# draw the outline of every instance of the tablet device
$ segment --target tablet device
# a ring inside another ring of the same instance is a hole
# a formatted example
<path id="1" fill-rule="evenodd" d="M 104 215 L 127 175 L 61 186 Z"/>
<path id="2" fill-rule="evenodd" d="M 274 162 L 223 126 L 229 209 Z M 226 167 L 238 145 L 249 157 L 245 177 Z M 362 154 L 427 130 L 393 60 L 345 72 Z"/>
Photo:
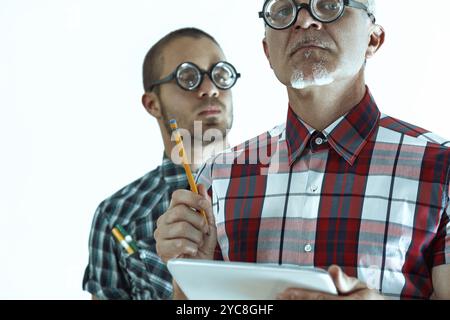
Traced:
<path id="1" fill-rule="evenodd" d="M 337 294 L 336 288 L 327 271 L 321 269 L 301 267 L 290 265 L 260 264 L 254 263 L 231 262 L 184 259 L 170 259 L 167 265 L 170 272 L 180 287 L 189 299 L 200 300 L 273 300 L 280 293 L 289 288 L 300 288 L 333 294 Z"/>

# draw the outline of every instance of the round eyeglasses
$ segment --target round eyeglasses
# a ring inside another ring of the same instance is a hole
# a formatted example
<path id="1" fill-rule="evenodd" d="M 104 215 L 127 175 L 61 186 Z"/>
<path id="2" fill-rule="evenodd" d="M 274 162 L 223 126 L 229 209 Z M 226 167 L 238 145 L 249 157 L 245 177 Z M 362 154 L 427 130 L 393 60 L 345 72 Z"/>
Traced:
<path id="1" fill-rule="evenodd" d="M 294 0 L 266 0 L 264 4 L 262 12 L 259 12 L 259 17 L 264 19 L 266 24 L 273 29 L 280 30 L 286 29 L 292 26 L 295 22 L 301 9 L 305 8 L 313 18 L 322 23 L 330 23 L 340 19 L 343 15 L 346 7 L 352 7 L 366 11 L 374 24 L 375 22 L 375 18 L 373 14 L 368 11 L 369 10 L 367 6 L 359 2 L 351 0 L 310 0 L 308 4 L 304 3 L 296 4 Z"/>
<path id="2" fill-rule="evenodd" d="M 152 91 L 154 87 L 171 81 L 175 79 L 178 86 L 183 89 L 189 91 L 194 91 L 202 84 L 205 74 L 207 74 L 216 87 L 221 90 L 228 90 L 232 88 L 240 77 L 241 76 L 236 70 L 234 66 L 229 63 L 224 61 L 220 61 L 212 66 L 209 71 L 202 70 L 195 64 L 191 62 L 185 62 L 181 64 L 168 76 L 160 80 L 154 82 L 149 85 L 148 92 Z"/>

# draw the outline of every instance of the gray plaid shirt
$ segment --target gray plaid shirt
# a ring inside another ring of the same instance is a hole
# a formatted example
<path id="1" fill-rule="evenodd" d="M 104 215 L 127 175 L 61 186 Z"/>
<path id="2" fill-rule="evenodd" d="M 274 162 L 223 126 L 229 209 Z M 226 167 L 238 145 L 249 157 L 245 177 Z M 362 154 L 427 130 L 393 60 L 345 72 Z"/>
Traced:
<path id="1" fill-rule="evenodd" d="M 170 299 L 172 295 L 172 278 L 165 265 L 156 254 L 155 242 L 153 235 L 158 217 L 167 210 L 173 191 L 187 188 L 188 184 L 183 167 L 177 166 L 164 156 L 162 165 L 122 189 L 101 203 L 97 209 L 93 220 L 89 242 L 89 263 L 85 271 L 82 288 L 100 299 Z M 129 255 L 114 238 L 110 230 L 117 224 L 122 225 L 138 244 L 139 252 Z"/>

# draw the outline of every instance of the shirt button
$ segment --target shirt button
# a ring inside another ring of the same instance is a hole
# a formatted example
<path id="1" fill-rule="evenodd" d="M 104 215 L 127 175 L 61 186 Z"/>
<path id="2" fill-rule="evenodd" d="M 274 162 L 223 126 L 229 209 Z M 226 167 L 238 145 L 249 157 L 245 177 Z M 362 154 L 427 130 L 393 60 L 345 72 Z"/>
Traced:
<path id="1" fill-rule="evenodd" d="M 304 251 L 309 253 L 310 252 L 312 251 L 312 247 L 311 244 L 306 244 L 304 248 Z"/>
<path id="2" fill-rule="evenodd" d="M 316 185 L 312 185 L 310 188 L 311 192 L 315 193 L 318 189 L 318 186 Z"/>
<path id="3" fill-rule="evenodd" d="M 324 141 L 321 137 L 317 137 L 315 140 L 316 145 L 320 146 L 321 145 L 322 145 Z"/>

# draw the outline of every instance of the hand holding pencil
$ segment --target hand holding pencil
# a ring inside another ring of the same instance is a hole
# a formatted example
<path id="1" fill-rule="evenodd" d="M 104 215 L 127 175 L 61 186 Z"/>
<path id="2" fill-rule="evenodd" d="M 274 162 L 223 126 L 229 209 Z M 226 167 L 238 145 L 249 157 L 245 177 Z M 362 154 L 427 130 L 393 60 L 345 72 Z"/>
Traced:
<path id="1" fill-rule="evenodd" d="M 180 152 L 189 182 L 192 191 L 181 189 L 173 192 L 170 204 L 167 210 L 157 221 L 157 225 L 154 235 L 156 242 L 156 250 L 161 259 L 165 262 L 172 258 L 186 257 L 211 260 L 213 259 L 217 243 L 217 231 L 214 218 L 211 200 L 204 185 L 196 185 L 191 172 L 189 165 L 185 156 L 183 146 L 179 145 Z M 182 142 L 178 132 L 174 132 L 178 145 Z M 171 123 L 171 127 L 176 130 L 176 122 Z"/>

